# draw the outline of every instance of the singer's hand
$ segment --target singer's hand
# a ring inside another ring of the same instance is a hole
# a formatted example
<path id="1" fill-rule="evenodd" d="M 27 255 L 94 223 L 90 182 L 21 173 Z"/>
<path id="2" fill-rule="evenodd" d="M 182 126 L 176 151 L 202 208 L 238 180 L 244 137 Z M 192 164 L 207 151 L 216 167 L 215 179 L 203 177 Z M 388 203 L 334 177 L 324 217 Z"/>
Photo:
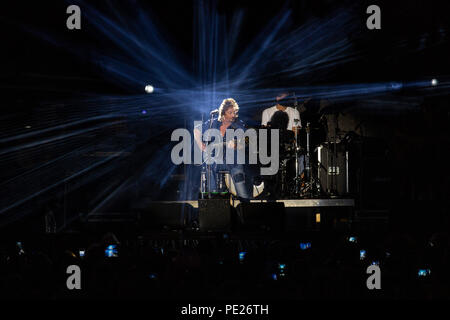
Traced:
<path id="1" fill-rule="evenodd" d="M 232 149 L 236 149 L 236 145 L 234 141 L 233 140 L 229 140 L 231 141 L 228 141 L 227 146 L 228 148 Z"/>

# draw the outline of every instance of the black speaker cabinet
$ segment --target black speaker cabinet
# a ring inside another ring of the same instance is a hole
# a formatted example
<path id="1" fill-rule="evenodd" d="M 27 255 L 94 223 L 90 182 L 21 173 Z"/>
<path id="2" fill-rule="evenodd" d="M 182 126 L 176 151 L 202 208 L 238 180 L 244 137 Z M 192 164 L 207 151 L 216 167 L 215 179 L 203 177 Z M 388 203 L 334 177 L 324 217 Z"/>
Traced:
<path id="1" fill-rule="evenodd" d="M 139 226 L 144 229 L 167 229 L 176 230 L 185 228 L 186 224 L 191 208 L 188 204 L 184 203 L 166 202 L 163 201 L 159 202 L 153 202 L 148 205 L 149 206 L 138 208 L 138 216 Z"/>
<path id="2" fill-rule="evenodd" d="M 199 226 L 201 231 L 231 231 L 231 207 L 229 199 L 198 199 L 199 207 Z"/>
<path id="3" fill-rule="evenodd" d="M 284 230 L 285 220 L 285 207 L 283 202 L 256 202 L 254 203 L 240 203 L 237 208 L 237 212 L 239 219 L 239 229 L 245 231 L 263 231 L 280 232 Z"/>
<path id="4" fill-rule="evenodd" d="M 339 195 L 349 194 L 349 154 L 343 143 L 333 144 L 335 143 L 326 143 L 317 147 L 317 151 L 318 177 L 323 190 L 328 193 Z"/>

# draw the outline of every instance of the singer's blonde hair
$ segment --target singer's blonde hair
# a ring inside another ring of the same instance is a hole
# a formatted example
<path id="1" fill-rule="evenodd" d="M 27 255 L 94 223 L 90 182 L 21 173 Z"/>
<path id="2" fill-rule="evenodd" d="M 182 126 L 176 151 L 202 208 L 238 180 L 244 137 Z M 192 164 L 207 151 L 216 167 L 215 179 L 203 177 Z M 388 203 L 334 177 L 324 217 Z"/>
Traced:
<path id="1" fill-rule="evenodd" d="M 218 121 L 222 122 L 223 116 L 225 112 L 228 108 L 233 107 L 235 112 L 236 112 L 236 117 L 238 116 L 237 114 L 239 110 L 239 106 L 236 101 L 232 98 L 228 98 L 223 100 L 219 108 L 219 114 Z"/>

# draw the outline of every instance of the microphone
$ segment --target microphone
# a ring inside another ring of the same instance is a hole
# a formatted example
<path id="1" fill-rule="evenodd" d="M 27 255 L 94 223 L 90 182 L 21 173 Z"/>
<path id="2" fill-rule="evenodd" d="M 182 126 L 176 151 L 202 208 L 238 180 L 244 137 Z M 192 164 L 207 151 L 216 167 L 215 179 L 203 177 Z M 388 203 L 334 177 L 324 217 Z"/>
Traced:
<path id="1" fill-rule="evenodd" d="M 215 109 L 211 111 L 210 114 L 210 115 L 215 114 L 219 112 L 219 109 Z"/>

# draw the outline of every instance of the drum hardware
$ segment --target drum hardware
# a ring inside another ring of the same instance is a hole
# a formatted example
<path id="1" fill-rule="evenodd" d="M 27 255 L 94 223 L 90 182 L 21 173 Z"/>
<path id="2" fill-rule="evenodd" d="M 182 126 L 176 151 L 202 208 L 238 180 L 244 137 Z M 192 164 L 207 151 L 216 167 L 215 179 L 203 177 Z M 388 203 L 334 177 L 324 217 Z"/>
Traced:
<path id="1" fill-rule="evenodd" d="M 299 192 L 299 186 L 300 182 L 299 177 L 299 173 L 298 154 L 299 149 L 298 144 L 298 129 L 297 131 L 298 126 L 297 125 L 295 129 L 297 129 L 294 131 L 295 137 L 295 175 L 294 179 L 295 187 L 294 194 L 298 194 Z M 294 119 L 295 125 L 299 124 L 298 123 L 299 121 L 298 119 Z M 295 107 L 297 108 L 297 104 Z"/>
<path id="2" fill-rule="evenodd" d="M 295 148 L 295 156 L 293 157 L 295 160 L 295 170 L 294 177 L 289 180 L 285 178 L 284 181 L 288 180 L 288 185 L 291 185 L 289 192 L 282 195 L 294 198 L 300 197 L 304 198 L 307 197 L 312 198 L 320 196 L 322 193 L 322 189 L 320 181 L 313 170 L 316 166 L 320 166 L 320 164 L 316 164 L 312 159 L 311 154 L 311 124 L 308 122 L 305 128 L 306 134 L 306 148 L 303 148 L 297 144 Z M 304 171 L 300 173 L 299 170 L 299 161 L 301 155 L 303 155 L 304 167 Z M 283 170 L 281 174 L 285 174 Z"/>
<path id="3" fill-rule="evenodd" d="M 320 195 L 320 189 L 321 191 L 320 185 L 316 177 L 314 177 L 312 173 L 310 145 L 310 139 L 311 129 L 310 124 L 308 121 L 306 128 L 307 137 L 306 144 L 307 142 L 305 161 L 306 182 L 301 192 L 302 196 L 315 197 Z"/>

